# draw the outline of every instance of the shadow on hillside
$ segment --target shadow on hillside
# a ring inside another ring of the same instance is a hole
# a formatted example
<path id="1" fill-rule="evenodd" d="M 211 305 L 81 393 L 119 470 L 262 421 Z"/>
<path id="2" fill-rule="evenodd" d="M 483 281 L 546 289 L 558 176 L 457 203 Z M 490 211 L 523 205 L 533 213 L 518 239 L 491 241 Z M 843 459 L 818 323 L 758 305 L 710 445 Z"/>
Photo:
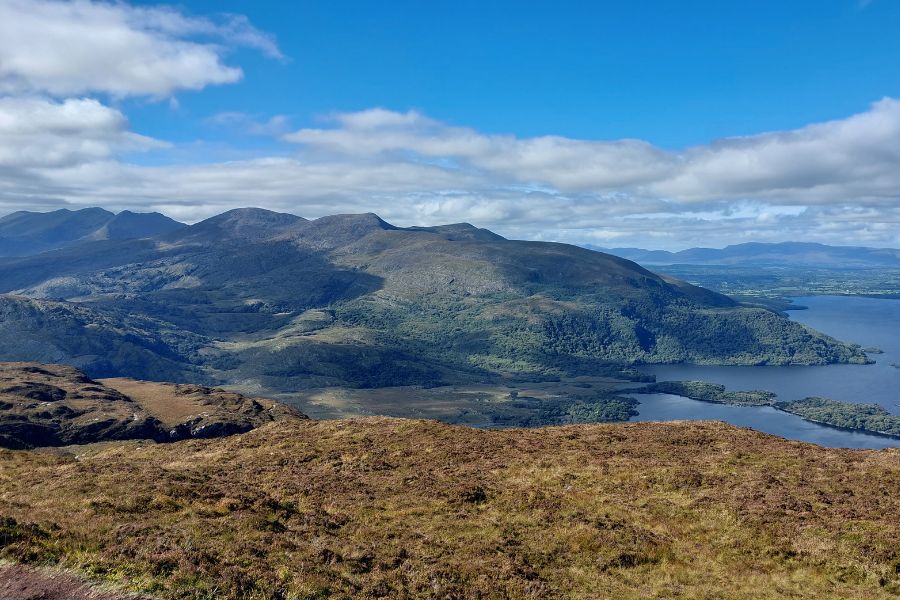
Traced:
<path id="1" fill-rule="evenodd" d="M 383 279 L 365 272 L 336 266 L 323 253 L 297 247 L 289 242 L 241 243 L 228 243 L 180 258 L 178 267 L 185 272 L 181 281 L 152 289 L 159 270 L 148 270 L 147 274 L 138 269 L 128 274 L 133 284 L 147 287 L 138 295 L 103 301 L 104 305 L 161 319 L 189 331 L 217 338 L 277 330 L 304 311 L 328 306 L 336 302 L 349 300 L 382 289 Z"/>

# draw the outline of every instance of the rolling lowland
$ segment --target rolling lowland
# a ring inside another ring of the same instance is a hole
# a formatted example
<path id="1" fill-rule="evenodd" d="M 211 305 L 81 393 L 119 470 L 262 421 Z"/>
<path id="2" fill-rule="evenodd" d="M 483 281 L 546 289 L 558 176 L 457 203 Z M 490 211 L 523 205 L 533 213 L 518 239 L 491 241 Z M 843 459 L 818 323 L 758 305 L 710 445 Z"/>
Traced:
<path id="1" fill-rule="evenodd" d="M 373 387 L 484 382 L 506 378 L 541 379 L 591 374 L 629 375 L 628 366 L 641 363 L 758 364 L 818 364 L 867 361 L 862 350 L 813 331 L 772 310 L 740 304 L 723 295 L 652 273 L 628 260 L 565 244 L 508 240 L 468 224 L 398 229 L 372 214 L 331 216 L 309 221 L 296 216 L 257 209 L 237 209 L 199 223 L 131 239 L 87 239 L 51 251 L 0 260 L 0 359 L 71 364 L 93 377 L 127 377 L 232 386 L 268 394 L 326 386 Z"/>
<path id="2" fill-rule="evenodd" d="M 847 246 L 834 246 L 812 243 L 785 242 L 781 243 L 742 243 L 721 249 L 693 248 L 677 252 L 631 248 L 612 248 L 588 247 L 628 259 L 686 281 L 739 298 L 765 304 L 782 309 L 791 308 L 784 298 L 811 295 L 851 295 L 900 299 L 900 249 Z"/>

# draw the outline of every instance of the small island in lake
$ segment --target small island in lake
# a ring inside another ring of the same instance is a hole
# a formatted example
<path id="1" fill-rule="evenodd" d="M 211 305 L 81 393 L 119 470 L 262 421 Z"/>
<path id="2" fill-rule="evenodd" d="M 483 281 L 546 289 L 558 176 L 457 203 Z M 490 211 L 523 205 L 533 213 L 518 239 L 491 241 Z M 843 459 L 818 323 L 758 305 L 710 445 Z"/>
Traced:
<path id="1" fill-rule="evenodd" d="M 701 401 L 738 406 L 764 406 L 773 405 L 777 396 L 774 393 L 760 390 L 746 391 L 728 391 L 723 385 L 700 381 L 664 381 L 653 383 L 632 391 L 636 393 L 657 393 L 677 395 Z"/>
<path id="2" fill-rule="evenodd" d="M 676 395 L 700 401 L 737 406 L 770 406 L 778 410 L 792 414 L 811 422 L 832 427 L 872 434 L 900 438 L 900 415 L 894 415 L 878 404 L 868 404 L 839 401 L 820 397 L 808 397 L 801 400 L 786 402 L 776 401 L 777 395 L 771 392 L 759 390 L 745 391 L 729 391 L 723 385 L 700 381 L 664 381 L 650 384 L 630 391 L 637 394 L 652 394 L 656 393 Z M 900 363 L 892 365 L 900 369 Z"/>
<path id="3" fill-rule="evenodd" d="M 820 397 L 810 397 L 792 402 L 778 402 L 774 404 L 775 408 L 794 414 L 810 421 L 844 429 L 856 430 L 894 437 L 900 437 L 900 415 L 893 415 L 881 406 L 876 404 L 862 404 L 842 402 Z"/>

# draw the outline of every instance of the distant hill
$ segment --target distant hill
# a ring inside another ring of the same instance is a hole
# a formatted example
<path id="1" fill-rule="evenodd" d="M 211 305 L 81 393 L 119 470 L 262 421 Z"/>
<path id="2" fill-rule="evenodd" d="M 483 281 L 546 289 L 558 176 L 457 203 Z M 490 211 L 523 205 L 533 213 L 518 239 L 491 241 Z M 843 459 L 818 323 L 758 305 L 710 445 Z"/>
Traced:
<path id="1" fill-rule="evenodd" d="M 722 249 L 704 248 L 693 248 L 677 252 L 631 248 L 611 248 L 589 247 L 647 265 L 671 265 L 676 264 L 762 266 L 798 266 L 820 268 L 868 268 L 889 267 L 900 268 L 900 249 L 878 248 L 851 246 L 835 246 L 813 243 L 786 242 L 782 243 L 746 243 L 728 246 Z"/>
<path id="2" fill-rule="evenodd" d="M 0 349 L 0 359 L 70 363 L 97 377 L 117 376 L 236 385 L 277 392 L 329 385 L 372 387 L 481 381 L 502 377 L 552 377 L 580 373 L 598 374 L 636 363 L 685 362 L 724 364 L 813 364 L 866 361 L 862 351 L 822 335 L 769 310 L 742 306 L 727 297 L 648 270 L 628 260 L 566 244 L 509 240 L 466 223 L 434 227 L 399 228 L 372 214 L 335 215 L 312 220 L 259 209 L 239 209 L 147 239 L 97 240 L 33 256 L 0 259 Z"/>
<path id="3" fill-rule="evenodd" d="M 127 210 L 116 214 L 100 208 L 86 208 L 75 211 L 64 209 L 46 213 L 19 211 L 0 218 L 0 256 L 26 256 L 96 240 L 119 240 L 145 238 L 177 230 L 185 225 L 159 213 L 135 213 Z"/>

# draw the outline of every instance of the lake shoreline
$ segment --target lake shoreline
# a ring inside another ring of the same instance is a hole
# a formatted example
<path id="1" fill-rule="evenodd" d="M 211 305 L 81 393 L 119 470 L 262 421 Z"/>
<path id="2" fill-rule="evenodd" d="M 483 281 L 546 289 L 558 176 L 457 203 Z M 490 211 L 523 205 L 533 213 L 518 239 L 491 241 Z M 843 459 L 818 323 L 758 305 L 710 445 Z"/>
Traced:
<path id="1" fill-rule="evenodd" d="M 641 371 L 656 378 L 657 382 L 700 381 L 723 386 L 726 391 L 763 390 L 777 394 L 777 399 L 770 403 L 799 401 L 810 397 L 831 399 L 849 406 L 871 404 L 878 405 L 892 417 L 900 417 L 898 394 L 900 390 L 900 364 L 900 339 L 893 324 L 900 323 L 900 300 L 851 296 L 806 295 L 791 298 L 807 309 L 789 312 L 792 319 L 837 339 L 869 349 L 879 349 L 882 353 L 870 353 L 874 362 L 859 370 L 855 364 L 766 366 L 718 366 L 678 364 L 641 366 Z M 702 408 L 723 405 L 681 394 L 672 389 L 673 396 L 701 405 L 666 407 L 662 401 L 642 402 L 637 408 L 642 418 L 661 420 L 677 418 L 700 419 L 706 418 L 723 419 L 734 424 L 746 425 L 784 437 L 817 442 L 817 437 L 827 440 L 825 444 L 848 447 L 869 446 L 876 439 L 896 442 L 900 437 L 877 429 L 861 429 L 823 421 L 810 409 L 805 417 L 773 405 L 772 412 L 749 415 Z M 842 438 L 843 434 L 873 436 L 868 441 L 853 437 Z M 838 423 L 845 417 L 838 411 L 833 413 Z M 818 433 L 799 423 L 823 429 Z M 841 436 L 827 435 L 825 431 L 840 432 Z M 852 425 L 864 419 L 846 419 Z"/>
<path id="2" fill-rule="evenodd" d="M 900 440 L 900 435 L 878 430 L 861 427 L 849 427 L 810 417 L 788 409 L 791 403 L 777 402 L 775 394 L 766 390 L 753 390 L 734 392 L 725 390 L 724 386 L 703 382 L 689 381 L 673 382 L 667 381 L 654 383 L 630 390 L 630 395 L 666 394 L 700 402 L 745 408 L 766 406 L 783 413 L 793 415 L 805 421 L 834 429 Z M 640 415 L 640 399 L 637 410 Z M 836 403 L 846 405 L 850 403 Z"/>

